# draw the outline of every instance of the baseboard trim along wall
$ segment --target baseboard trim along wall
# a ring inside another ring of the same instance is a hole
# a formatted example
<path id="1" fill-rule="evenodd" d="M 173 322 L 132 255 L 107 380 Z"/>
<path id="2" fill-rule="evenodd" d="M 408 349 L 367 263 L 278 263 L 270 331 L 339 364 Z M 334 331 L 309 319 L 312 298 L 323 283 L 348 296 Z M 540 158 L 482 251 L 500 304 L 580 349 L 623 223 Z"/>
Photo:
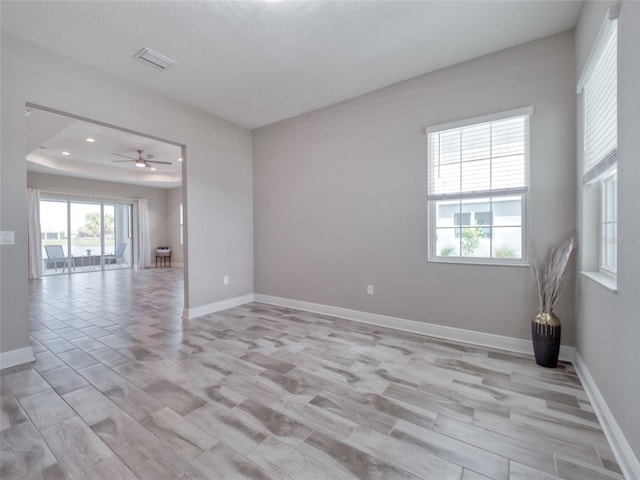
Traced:
<path id="1" fill-rule="evenodd" d="M 530 340 L 521 339 L 445 326 L 371 313 L 330 306 L 260 294 L 254 294 L 254 301 L 323 314 L 383 327 L 476 345 L 519 353 L 533 355 L 533 348 Z M 560 349 L 559 359 L 564 361 L 573 362 L 575 350 L 573 347 L 563 345 Z"/>
<path id="2" fill-rule="evenodd" d="M 254 294 L 249 294 L 240 296 L 201 306 L 192 308 L 184 308 L 182 318 L 186 320 L 196 318 L 230 308 L 252 302 L 254 298 Z"/>
<path id="3" fill-rule="evenodd" d="M 640 479 L 640 461 L 635 455 L 597 386 L 587 367 L 579 353 L 576 351 L 574 366 L 606 436 L 614 453 L 625 479 Z"/>
<path id="4" fill-rule="evenodd" d="M 22 348 L 0 353 L 0 369 L 4 369 L 34 361 L 35 359 L 32 347 L 28 346 Z"/>

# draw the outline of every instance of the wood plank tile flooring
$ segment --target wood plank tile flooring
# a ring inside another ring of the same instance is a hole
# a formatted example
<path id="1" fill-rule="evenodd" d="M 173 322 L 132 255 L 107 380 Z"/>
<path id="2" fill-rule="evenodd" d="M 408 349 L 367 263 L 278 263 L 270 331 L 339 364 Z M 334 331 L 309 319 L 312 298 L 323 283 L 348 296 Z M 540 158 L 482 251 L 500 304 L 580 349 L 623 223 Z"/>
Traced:
<path id="1" fill-rule="evenodd" d="M 0 476 L 3 480 L 26 479 L 344 479 L 545 480 L 622 479 L 619 468 L 572 365 L 563 363 L 555 371 L 538 367 L 530 357 L 414 335 L 255 302 L 190 321 L 182 321 L 182 270 L 153 269 L 144 271 L 125 270 L 50 277 L 31 283 L 31 331 L 36 363 L 1 371 Z"/>

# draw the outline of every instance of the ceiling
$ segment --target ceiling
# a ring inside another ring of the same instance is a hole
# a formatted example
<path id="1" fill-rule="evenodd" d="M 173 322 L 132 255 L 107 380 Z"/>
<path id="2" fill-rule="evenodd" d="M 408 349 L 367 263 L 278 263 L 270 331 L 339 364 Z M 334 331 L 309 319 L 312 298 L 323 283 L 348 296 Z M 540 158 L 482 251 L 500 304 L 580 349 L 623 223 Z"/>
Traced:
<path id="1" fill-rule="evenodd" d="M 27 126 L 27 170 L 37 172 L 71 176 L 75 177 L 166 188 L 181 186 L 181 147 L 139 135 L 28 107 Z M 137 150 L 143 150 L 143 155 L 152 154 L 151 162 L 170 162 L 170 165 L 149 163 L 144 168 L 136 167 L 134 159 L 139 156 Z M 95 142 L 87 142 L 86 138 L 92 138 Z M 118 156 L 123 155 L 131 159 Z"/>
<path id="2" fill-rule="evenodd" d="M 250 129 L 262 126 L 369 92 L 425 73 L 522 43 L 573 28 L 579 15 L 582 1 L 304 1 L 292 0 L 276 1 L 17 1 L 1 0 L 1 29 L 9 34 L 84 63 Z M 163 71 L 134 59 L 133 55 L 146 46 L 174 60 L 177 64 Z"/>
<path id="3" fill-rule="evenodd" d="M 348 99 L 425 73 L 575 27 L 582 1 L 486 1 L 332 1 L 268 0 L 238 1 L 21 1 L 0 0 L 2 31 L 242 126 L 252 129 Z M 27 120 L 29 141 L 28 170 L 72 176 L 172 188 L 181 184 L 180 147 L 144 137 L 34 109 Z M 138 148 L 154 155 L 154 160 L 171 161 L 172 166 L 154 165 L 158 170 L 136 168 L 133 162 L 113 163 L 115 153 L 134 157 Z M 133 58 L 142 47 L 149 47 L 177 63 L 164 71 Z M 84 138 L 93 136 L 97 141 L 89 145 Z"/>

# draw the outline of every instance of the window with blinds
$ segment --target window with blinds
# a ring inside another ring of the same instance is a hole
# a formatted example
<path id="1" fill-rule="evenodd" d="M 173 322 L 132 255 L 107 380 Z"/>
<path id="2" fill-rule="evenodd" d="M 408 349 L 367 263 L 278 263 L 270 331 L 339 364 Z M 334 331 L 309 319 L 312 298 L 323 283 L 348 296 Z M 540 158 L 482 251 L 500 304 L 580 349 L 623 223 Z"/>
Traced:
<path id="1" fill-rule="evenodd" d="M 615 280 L 617 269 L 617 65 L 617 21 L 618 11 L 615 5 L 607 11 L 607 15 L 588 58 L 583 72 L 577 86 L 577 93 L 582 95 L 583 177 L 583 205 L 589 205 L 590 210 L 583 210 L 583 233 L 588 232 L 599 232 L 599 238 L 593 238 L 593 244 L 599 246 L 598 251 L 586 251 L 584 257 L 587 265 L 600 265 L 597 272 Z M 597 196 L 601 198 L 599 202 L 585 200 Z M 599 228 L 589 227 L 585 229 L 584 225 L 594 225 L 599 223 Z"/>
<path id="2" fill-rule="evenodd" d="M 526 197 L 529 183 L 529 118 L 533 108 L 529 107 L 428 128 L 428 190 L 430 239 L 429 246 L 429 259 L 433 261 L 444 261 L 486 263 L 488 258 L 493 263 L 523 263 L 526 251 L 525 242 Z"/>
<path id="3" fill-rule="evenodd" d="M 616 163 L 617 139 L 617 20 L 613 19 L 606 22 L 601 35 L 591 56 L 578 87 L 578 93 L 582 92 L 584 123 L 583 121 L 584 133 L 583 137 L 584 143 L 583 166 L 584 182 L 588 183 L 599 177 Z"/>

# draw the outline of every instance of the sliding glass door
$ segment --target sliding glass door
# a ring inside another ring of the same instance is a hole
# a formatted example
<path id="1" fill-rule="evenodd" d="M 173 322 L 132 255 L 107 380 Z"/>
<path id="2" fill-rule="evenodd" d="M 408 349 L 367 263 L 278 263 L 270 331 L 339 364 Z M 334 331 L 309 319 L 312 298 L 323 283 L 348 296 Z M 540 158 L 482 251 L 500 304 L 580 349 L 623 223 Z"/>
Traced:
<path id="1" fill-rule="evenodd" d="M 132 264 L 132 204 L 107 202 L 85 201 L 66 199 L 52 199 L 40 201 L 41 226 L 43 249 L 43 275 L 83 272 L 119 268 L 129 268 Z"/>

